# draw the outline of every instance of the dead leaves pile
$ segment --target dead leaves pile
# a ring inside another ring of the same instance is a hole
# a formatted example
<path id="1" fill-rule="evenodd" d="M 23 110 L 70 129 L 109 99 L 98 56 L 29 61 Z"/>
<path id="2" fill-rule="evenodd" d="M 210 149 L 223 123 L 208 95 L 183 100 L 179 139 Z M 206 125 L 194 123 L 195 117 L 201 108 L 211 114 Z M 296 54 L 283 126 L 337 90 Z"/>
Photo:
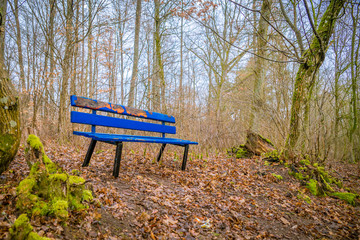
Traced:
<path id="1" fill-rule="evenodd" d="M 180 170 L 181 162 L 171 150 L 165 152 L 162 164 L 153 163 L 154 154 L 143 155 L 144 149 L 140 147 L 137 151 L 125 151 L 121 164 L 119 178 L 115 179 L 111 176 L 115 149 L 110 149 L 103 151 L 96 150 L 88 168 L 80 168 L 86 149 L 78 151 L 72 147 L 52 148 L 47 147 L 47 155 L 67 171 L 79 169 L 82 177 L 91 182 L 95 198 L 90 209 L 82 213 L 73 213 L 69 225 L 61 230 L 53 231 L 51 227 L 45 231 L 39 227 L 34 230 L 44 231 L 43 235 L 59 239 L 156 239 L 311 239 L 315 238 L 332 239 L 358 239 L 360 226 L 359 219 L 359 207 L 353 207 L 339 200 L 328 197 L 319 198 L 311 196 L 297 181 L 288 176 L 287 171 L 283 166 L 265 166 L 260 159 L 235 159 L 224 156 L 210 156 L 203 159 L 195 158 L 195 154 L 190 154 L 186 172 Z M 20 153 L 9 171 L 5 174 L 7 185 L 1 184 L 0 201 L 10 202 L 16 198 L 14 191 L 15 183 L 21 180 L 20 174 L 22 157 Z M 2 205 L 0 220 L 0 238 L 15 218 L 14 204 L 10 203 L 6 206 Z M 308 204 L 300 196 L 308 195 L 312 201 Z M 274 177 L 272 173 L 282 175 L 284 179 L 280 180 Z M 150 146 L 155 149 L 155 145 Z"/>

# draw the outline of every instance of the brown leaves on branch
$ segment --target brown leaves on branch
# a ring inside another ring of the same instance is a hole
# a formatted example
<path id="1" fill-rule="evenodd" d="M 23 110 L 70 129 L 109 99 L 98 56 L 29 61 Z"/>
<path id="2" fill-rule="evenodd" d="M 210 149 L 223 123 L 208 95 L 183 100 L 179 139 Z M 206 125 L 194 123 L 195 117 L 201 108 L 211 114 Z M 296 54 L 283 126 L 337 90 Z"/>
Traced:
<path id="1" fill-rule="evenodd" d="M 204 21 L 208 20 L 210 17 L 209 13 L 215 10 L 218 6 L 217 4 L 212 1 L 207 1 L 198 0 L 194 1 L 184 1 L 174 8 L 170 10 L 173 16 L 178 16 L 176 17 L 184 18 L 188 20 L 191 17 L 196 17 Z"/>

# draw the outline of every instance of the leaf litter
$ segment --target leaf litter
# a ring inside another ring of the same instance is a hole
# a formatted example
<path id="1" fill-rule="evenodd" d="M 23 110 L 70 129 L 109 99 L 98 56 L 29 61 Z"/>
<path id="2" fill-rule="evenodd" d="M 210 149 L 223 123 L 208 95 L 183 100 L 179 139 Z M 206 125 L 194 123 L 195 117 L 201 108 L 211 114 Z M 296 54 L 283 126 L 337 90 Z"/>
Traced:
<path id="1" fill-rule="evenodd" d="M 86 211 L 70 212 L 69 222 L 65 225 L 46 217 L 30 219 L 34 229 L 39 235 L 55 239 L 228 239 L 358 239 L 360 234 L 359 206 L 354 207 L 340 200 L 329 197 L 313 197 L 298 181 L 287 174 L 287 169 L 280 165 L 265 166 L 259 158 L 247 159 L 236 159 L 221 155 L 213 155 L 200 159 L 191 153 L 186 172 L 180 170 L 181 160 L 177 160 L 172 151 L 166 151 L 160 164 L 153 161 L 154 155 L 150 150 L 144 155 L 143 145 L 137 145 L 137 150 L 124 152 L 118 179 L 112 178 L 112 171 L 115 149 L 108 149 L 94 152 L 89 167 L 84 168 L 80 167 L 87 150 L 69 146 L 47 146 L 46 151 L 48 156 L 66 171 L 79 170 L 79 174 L 91 184 L 95 199 Z M 6 238 L 9 228 L 19 214 L 15 207 L 16 197 L 16 186 L 29 173 L 24 158 L 24 149 L 20 148 L 17 156 L 9 169 L 0 176 L 0 239 Z M 310 204 L 297 196 L 301 193 L 308 195 L 311 200 Z M 280 181 L 271 174 L 275 173 L 285 178 Z M 346 178 L 348 183 L 354 185 L 355 178 Z"/>

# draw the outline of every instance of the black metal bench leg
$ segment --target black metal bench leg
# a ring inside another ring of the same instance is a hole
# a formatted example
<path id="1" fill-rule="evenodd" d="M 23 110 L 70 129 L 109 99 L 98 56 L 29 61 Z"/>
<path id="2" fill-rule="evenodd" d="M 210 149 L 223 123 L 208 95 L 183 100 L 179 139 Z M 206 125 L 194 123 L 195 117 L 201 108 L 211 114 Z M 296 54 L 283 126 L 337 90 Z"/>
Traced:
<path id="1" fill-rule="evenodd" d="M 82 166 L 83 167 L 84 167 L 88 166 L 92 155 L 97 142 L 97 140 L 94 140 L 92 139 L 87 152 L 83 163 Z"/>
<path id="2" fill-rule="evenodd" d="M 186 168 L 186 164 L 188 156 L 189 145 L 185 145 L 184 147 L 185 147 L 183 158 L 183 160 L 181 170 L 183 170 L 183 172 Z"/>
<path id="3" fill-rule="evenodd" d="M 157 158 L 157 162 L 159 162 L 163 153 L 164 150 L 166 146 L 166 144 L 162 144 L 162 145 L 158 154 Z"/>
<path id="4" fill-rule="evenodd" d="M 122 152 L 123 144 L 122 142 L 119 142 L 115 145 L 117 146 L 116 149 L 114 164 L 113 172 L 113 176 L 116 178 L 117 178 L 119 174 L 120 164 Z"/>

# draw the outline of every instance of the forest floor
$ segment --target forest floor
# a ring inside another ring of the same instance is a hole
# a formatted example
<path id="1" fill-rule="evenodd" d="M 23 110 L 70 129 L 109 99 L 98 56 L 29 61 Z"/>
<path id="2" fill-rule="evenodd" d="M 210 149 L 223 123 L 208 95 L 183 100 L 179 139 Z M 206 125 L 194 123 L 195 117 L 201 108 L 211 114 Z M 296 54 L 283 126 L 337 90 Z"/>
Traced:
<path id="1" fill-rule="evenodd" d="M 112 178 L 112 170 L 115 148 L 104 145 L 96 148 L 88 168 L 81 167 L 86 150 L 70 146 L 66 147 L 53 144 L 44 144 L 47 156 L 68 172 L 74 169 L 79 169 L 81 174 L 92 187 L 94 199 L 88 210 L 80 212 L 71 212 L 69 222 L 65 225 L 46 217 L 31 220 L 34 230 L 41 235 L 56 239 L 203 239 L 354 239 L 360 239 L 360 208 L 352 206 L 341 200 L 330 197 L 314 197 L 299 182 L 288 174 L 288 170 L 283 165 L 275 164 L 266 166 L 260 158 L 244 159 L 236 159 L 224 155 L 201 157 L 190 154 L 186 172 L 180 170 L 182 154 L 174 154 L 173 147 L 165 151 L 161 164 L 154 163 L 155 145 L 148 146 L 146 154 L 143 147 L 137 150 L 125 150 L 121 163 L 119 179 Z M 0 176 L 0 239 L 4 239 L 7 235 L 10 226 L 19 214 L 15 207 L 16 197 L 16 187 L 21 180 L 27 176 L 29 171 L 24 158 L 24 148 L 21 147 L 16 158 L 7 171 Z M 336 177 L 343 180 L 344 185 L 360 193 L 360 177 L 355 164 L 333 164 L 332 169 Z M 283 180 L 276 179 L 271 173 L 282 175 Z M 311 200 L 311 204 L 305 201 L 306 194 Z"/>

